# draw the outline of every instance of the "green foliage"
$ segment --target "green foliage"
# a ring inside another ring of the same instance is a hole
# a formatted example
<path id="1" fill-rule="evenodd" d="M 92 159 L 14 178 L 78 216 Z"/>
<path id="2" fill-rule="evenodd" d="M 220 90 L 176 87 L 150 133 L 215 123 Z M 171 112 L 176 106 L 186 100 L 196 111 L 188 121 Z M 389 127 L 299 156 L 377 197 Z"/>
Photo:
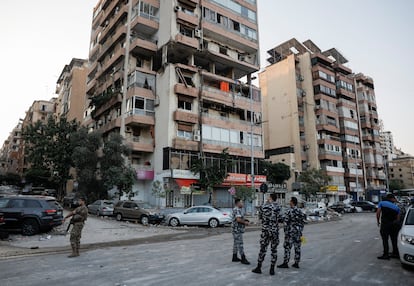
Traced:
<path id="1" fill-rule="evenodd" d="M 23 132 L 23 138 L 25 142 L 25 147 L 26 161 L 30 164 L 30 168 L 25 175 L 26 181 L 34 184 L 45 185 L 47 184 L 58 189 L 59 195 L 62 195 L 67 180 L 70 179 L 69 170 L 72 164 L 71 155 L 74 147 L 72 144 L 71 137 L 76 131 L 79 125 L 74 121 L 69 122 L 63 117 L 57 122 L 54 117 L 50 116 L 45 124 L 39 121 L 32 125 L 27 126 Z"/>
<path id="2" fill-rule="evenodd" d="M 20 186 L 21 184 L 21 178 L 18 174 L 10 173 L 3 174 L 5 175 L 0 174 L 0 183 L 6 185 L 11 185 Z"/>
<path id="3" fill-rule="evenodd" d="M 227 176 L 228 175 L 227 170 L 230 167 L 231 161 L 229 160 L 230 156 L 226 147 L 222 152 L 218 158 L 211 159 L 207 160 L 204 155 L 198 159 L 194 161 L 191 167 L 191 171 L 195 174 L 199 174 L 200 176 L 199 183 L 202 189 L 206 190 L 210 193 L 210 197 L 209 202 L 211 202 L 211 193 L 214 186 L 222 184 L 222 183 Z"/>
<path id="4" fill-rule="evenodd" d="M 117 133 L 112 133 L 104 144 L 103 155 L 100 161 L 100 171 L 103 184 L 106 189 L 110 189 L 115 186 L 117 187 L 120 192 L 124 192 L 128 193 L 131 192 L 133 184 L 136 180 L 136 171 L 132 167 L 125 164 L 125 156 L 128 156 L 130 153 L 130 149 L 122 143 L 122 137 Z"/>
<path id="5" fill-rule="evenodd" d="M 166 195 L 165 191 L 163 190 L 161 182 L 159 180 L 155 180 L 152 185 L 152 194 L 156 197 L 160 198 L 164 198 Z"/>
<path id="6" fill-rule="evenodd" d="M 265 161 L 263 161 L 262 164 L 263 172 L 267 177 L 267 181 L 268 181 L 273 184 L 281 184 L 283 183 L 291 177 L 290 167 L 288 165 L 281 163 L 273 163 Z"/>
<path id="7" fill-rule="evenodd" d="M 331 180 L 331 177 L 327 175 L 325 171 L 318 169 L 316 169 L 312 168 L 314 169 L 309 169 L 301 173 L 298 179 L 301 183 L 301 192 L 305 194 L 306 198 L 308 198 L 311 196 L 316 195 L 316 193 L 326 191 L 328 185 Z"/>
<path id="8" fill-rule="evenodd" d="M 236 191 L 234 195 L 235 198 L 238 198 L 246 202 L 250 202 L 254 200 L 256 195 L 255 189 L 245 186 L 237 186 L 235 187 Z"/>
<path id="9" fill-rule="evenodd" d="M 404 183 L 402 182 L 404 181 L 394 179 L 389 181 L 389 190 L 391 191 L 404 189 L 405 187 Z"/>

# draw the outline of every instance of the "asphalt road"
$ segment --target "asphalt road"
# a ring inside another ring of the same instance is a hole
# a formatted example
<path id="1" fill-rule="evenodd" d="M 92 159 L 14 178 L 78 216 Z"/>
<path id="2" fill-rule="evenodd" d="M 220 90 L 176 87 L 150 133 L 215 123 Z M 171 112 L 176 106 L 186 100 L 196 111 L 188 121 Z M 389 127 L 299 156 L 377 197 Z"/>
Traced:
<path id="1" fill-rule="evenodd" d="M 246 254 L 253 265 L 247 266 L 231 262 L 232 242 L 231 234 L 225 233 L 207 237 L 159 242 L 149 242 L 142 244 L 119 247 L 110 247 L 83 252 L 80 257 L 69 259 L 62 253 L 40 256 L 11 259 L 0 261 L 0 286 L 37 285 L 74 285 L 78 286 L 91 285 L 109 286 L 140 285 L 345 285 L 414 285 L 414 271 L 403 269 L 398 260 L 383 261 L 376 258 L 381 252 L 381 242 L 373 213 L 347 215 L 340 221 L 308 225 L 305 229 L 306 243 L 303 247 L 301 269 L 276 269 L 276 276 L 269 276 L 268 272 L 270 255 L 267 255 L 263 266 L 264 274 L 259 275 L 251 272 L 257 258 L 259 231 L 246 232 L 245 237 Z M 280 244 L 278 263 L 282 262 L 283 250 Z"/>

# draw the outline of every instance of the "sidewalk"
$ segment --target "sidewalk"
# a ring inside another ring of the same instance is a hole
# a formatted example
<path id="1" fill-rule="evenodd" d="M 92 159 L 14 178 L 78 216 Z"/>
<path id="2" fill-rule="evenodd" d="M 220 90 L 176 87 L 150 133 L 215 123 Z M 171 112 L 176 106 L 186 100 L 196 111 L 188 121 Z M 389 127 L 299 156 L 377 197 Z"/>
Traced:
<path id="1" fill-rule="evenodd" d="M 98 217 L 89 215 L 82 233 L 81 245 L 85 246 L 98 244 L 107 245 L 112 242 L 118 242 L 142 239 L 158 236 L 169 235 L 179 233 L 183 233 L 182 229 L 175 230 L 168 227 L 151 225 L 145 226 L 133 222 L 125 221 L 119 222 L 107 217 Z M 68 251 L 70 244 L 69 240 L 70 234 L 65 235 L 68 222 L 47 233 L 43 233 L 32 236 L 24 236 L 18 233 L 10 234 L 9 241 L 0 241 L 0 258 L 19 255 L 48 252 L 52 251 Z"/>

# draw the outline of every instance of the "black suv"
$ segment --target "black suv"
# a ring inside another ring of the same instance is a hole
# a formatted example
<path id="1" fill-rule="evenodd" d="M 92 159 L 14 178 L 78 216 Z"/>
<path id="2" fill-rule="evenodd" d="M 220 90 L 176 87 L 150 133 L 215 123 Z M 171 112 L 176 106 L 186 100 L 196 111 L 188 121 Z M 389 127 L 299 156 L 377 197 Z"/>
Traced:
<path id="1" fill-rule="evenodd" d="M 353 206 L 362 208 L 362 210 L 367 211 L 373 211 L 373 212 L 377 210 L 377 206 L 373 203 L 369 201 L 356 201 L 351 203 L 352 207 Z"/>
<path id="2" fill-rule="evenodd" d="M 62 224 L 63 216 L 63 210 L 53 197 L 41 196 L 8 196 L 0 198 L 0 213 L 3 213 L 5 225 L 2 228 L 7 230 L 20 229 L 23 235 L 33 235 L 41 231 L 49 231 L 54 227 Z"/>

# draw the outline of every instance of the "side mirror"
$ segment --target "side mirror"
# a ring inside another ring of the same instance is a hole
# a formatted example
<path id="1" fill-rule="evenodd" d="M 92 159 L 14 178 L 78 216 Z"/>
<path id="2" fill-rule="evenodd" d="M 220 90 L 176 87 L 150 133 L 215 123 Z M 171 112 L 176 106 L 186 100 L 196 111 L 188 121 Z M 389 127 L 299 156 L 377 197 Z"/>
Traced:
<path id="1" fill-rule="evenodd" d="M 185 211 L 184 214 L 187 214 L 187 211 Z"/>
<path id="2" fill-rule="evenodd" d="M 138 207 L 134 207 L 135 210 L 138 210 L 140 208 Z"/>

